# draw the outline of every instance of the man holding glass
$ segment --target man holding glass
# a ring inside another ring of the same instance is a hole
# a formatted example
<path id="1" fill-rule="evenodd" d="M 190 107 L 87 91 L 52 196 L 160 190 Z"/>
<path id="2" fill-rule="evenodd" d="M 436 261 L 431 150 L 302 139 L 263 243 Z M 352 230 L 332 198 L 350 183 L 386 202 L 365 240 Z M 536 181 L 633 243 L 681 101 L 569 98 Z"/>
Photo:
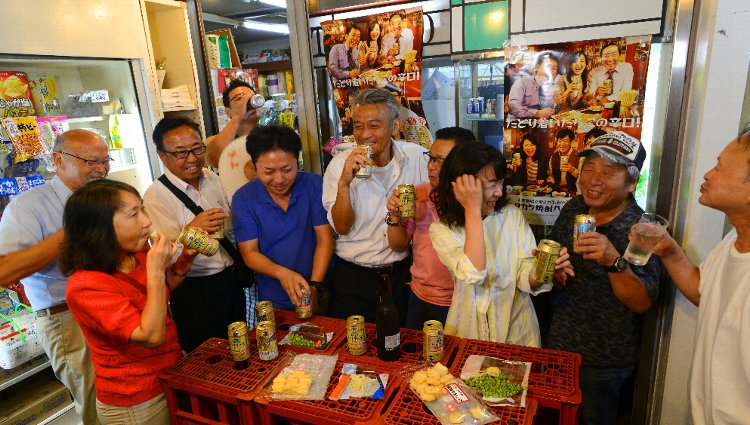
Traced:
<path id="1" fill-rule="evenodd" d="M 587 148 L 576 154 L 584 160 L 578 180 L 580 195 L 569 201 L 563 208 L 554 225 L 551 238 L 572 250 L 575 215 L 584 214 L 592 215 L 596 221 L 596 230 L 579 235 L 576 250 L 569 256 L 575 272 L 562 281 L 557 281 L 551 296 L 552 315 L 549 333 L 542 343 L 549 348 L 581 353 L 583 359 L 580 374 L 580 384 L 583 395 L 581 410 L 581 424 L 616 424 L 620 388 L 635 367 L 639 314 L 649 309 L 657 297 L 661 262 L 654 256 L 644 266 L 631 266 L 622 256 L 628 244 L 628 232 L 644 212 L 636 203 L 633 195 L 646 154 L 640 141 L 622 132 L 616 131 L 599 137 Z"/>
<path id="2" fill-rule="evenodd" d="M 717 165 L 704 175 L 699 203 L 725 213 L 728 220 L 734 227 L 699 266 L 694 265 L 674 239 L 666 233 L 654 248 L 654 254 L 660 256 L 671 278 L 679 290 L 693 303 L 698 306 L 697 327 L 689 390 L 692 419 L 694 424 L 746 423 L 750 414 L 750 401 L 745 393 L 750 384 L 750 291 L 750 209 L 748 203 L 750 199 L 750 124 L 747 124 L 736 139 L 732 140 L 719 156 Z"/>

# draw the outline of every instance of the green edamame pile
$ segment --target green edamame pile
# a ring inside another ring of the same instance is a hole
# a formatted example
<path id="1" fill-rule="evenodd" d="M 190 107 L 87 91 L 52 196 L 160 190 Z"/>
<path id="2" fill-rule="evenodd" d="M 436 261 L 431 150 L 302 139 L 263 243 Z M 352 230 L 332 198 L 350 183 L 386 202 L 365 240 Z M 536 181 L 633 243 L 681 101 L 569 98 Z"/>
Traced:
<path id="1" fill-rule="evenodd" d="M 523 391 L 523 386 L 519 384 L 509 381 L 505 375 L 501 373 L 497 376 L 493 376 L 483 373 L 470 378 L 465 382 L 470 386 L 476 388 L 483 398 L 509 398 Z"/>
<path id="2" fill-rule="evenodd" d="M 288 336 L 288 340 L 291 345 L 299 346 L 309 348 L 314 348 L 314 342 L 300 335 L 292 333 Z"/>

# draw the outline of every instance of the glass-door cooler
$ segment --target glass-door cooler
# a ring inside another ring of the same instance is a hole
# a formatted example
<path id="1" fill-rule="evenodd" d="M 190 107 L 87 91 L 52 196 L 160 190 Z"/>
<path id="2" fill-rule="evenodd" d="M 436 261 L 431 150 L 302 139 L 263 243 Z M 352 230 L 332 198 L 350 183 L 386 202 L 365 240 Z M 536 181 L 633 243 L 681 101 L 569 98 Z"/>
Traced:
<path id="1" fill-rule="evenodd" d="M 455 61 L 455 67 L 458 84 L 456 100 L 457 104 L 458 126 L 473 130 L 478 141 L 492 145 L 502 151 L 503 147 L 503 140 L 504 80 L 503 62 L 501 58 L 472 58 Z"/>

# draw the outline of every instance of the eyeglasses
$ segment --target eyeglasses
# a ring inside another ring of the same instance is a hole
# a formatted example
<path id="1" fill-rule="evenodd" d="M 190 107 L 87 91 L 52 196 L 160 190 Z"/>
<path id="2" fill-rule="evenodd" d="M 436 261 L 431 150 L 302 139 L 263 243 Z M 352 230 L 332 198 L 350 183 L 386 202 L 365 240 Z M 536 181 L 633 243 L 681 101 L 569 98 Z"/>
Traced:
<path id="1" fill-rule="evenodd" d="M 427 152 L 423 152 L 423 154 L 427 159 L 428 163 L 432 163 L 438 165 L 442 164 L 442 163 L 445 159 L 444 157 L 438 156 L 432 156 L 429 151 L 425 151 Z"/>
<path id="2" fill-rule="evenodd" d="M 502 186 L 504 182 L 505 181 L 501 179 L 499 180 L 495 180 L 485 183 L 485 188 L 490 191 L 495 191 L 497 188 Z"/>
<path id="3" fill-rule="evenodd" d="M 177 159 L 186 159 L 190 153 L 197 157 L 201 156 L 205 153 L 207 149 L 206 145 L 202 144 L 200 146 L 192 149 L 186 150 L 170 151 L 159 149 L 161 151 L 165 153 L 169 154 L 173 156 Z"/>
<path id="4" fill-rule="evenodd" d="M 109 166 L 113 160 L 110 156 L 105 160 L 91 160 L 80 157 L 63 151 L 56 151 L 58 152 L 84 162 L 86 166 L 93 168 L 97 166 Z"/>

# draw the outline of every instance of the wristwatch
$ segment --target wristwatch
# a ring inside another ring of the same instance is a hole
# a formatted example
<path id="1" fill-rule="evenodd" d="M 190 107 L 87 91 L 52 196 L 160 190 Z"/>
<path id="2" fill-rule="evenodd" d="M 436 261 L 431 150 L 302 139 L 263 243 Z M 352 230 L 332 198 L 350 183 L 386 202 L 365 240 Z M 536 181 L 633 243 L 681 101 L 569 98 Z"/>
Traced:
<path id="1" fill-rule="evenodd" d="M 390 226 L 394 226 L 394 227 L 399 225 L 401 221 L 401 217 L 397 222 L 391 222 L 391 213 L 389 212 L 387 212 L 385 219 L 385 223 Z"/>
<path id="2" fill-rule="evenodd" d="M 606 272 L 621 272 L 627 270 L 629 266 L 629 263 L 624 257 L 620 256 L 615 259 L 612 265 L 613 266 L 605 267 Z"/>

